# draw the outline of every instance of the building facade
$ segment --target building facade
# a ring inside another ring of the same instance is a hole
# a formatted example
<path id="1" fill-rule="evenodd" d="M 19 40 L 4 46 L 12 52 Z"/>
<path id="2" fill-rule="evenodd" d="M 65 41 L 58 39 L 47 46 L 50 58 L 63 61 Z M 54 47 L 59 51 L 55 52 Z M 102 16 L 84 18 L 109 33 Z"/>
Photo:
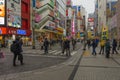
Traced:
<path id="1" fill-rule="evenodd" d="M 66 1 L 64 0 L 45 0 L 39 1 L 41 0 L 36 0 L 36 7 L 34 12 L 35 12 L 33 16 L 33 17 L 35 21 L 35 26 L 34 24 L 35 28 L 35 34 L 36 38 L 43 39 L 46 37 L 49 39 L 57 39 L 62 37 L 65 26 L 65 22 L 66 6 Z"/>
<path id="2" fill-rule="evenodd" d="M 106 26 L 106 4 L 107 0 L 98 0 L 98 33 L 101 34 L 102 28 L 102 26 Z"/>
<path id="3" fill-rule="evenodd" d="M 30 0 L 23 0 L 15 1 L 11 0 L 7 1 L 8 0 L 4 0 L 0 1 L 0 3 L 3 3 L 1 4 L 0 5 L 1 6 L 0 8 L 4 7 L 3 10 L 4 8 L 3 14 L 0 15 L 0 22 L 3 22 L 1 23 L 0 24 L 0 38 L 1 44 L 3 47 L 3 45 L 5 46 L 10 45 L 12 41 L 17 37 L 15 36 L 21 36 L 23 39 L 27 37 L 28 39 L 30 35 L 31 37 L 30 22 Z M 26 5 L 24 6 L 23 4 L 25 3 Z M 26 13 L 23 12 L 26 10 Z"/>
<path id="4" fill-rule="evenodd" d="M 120 39 L 120 24 L 119 26 L 120 20 L 120 0 L 118 0 L 117 5 L 117 13 L 116 11 L 117 15 L 117 38 Z"/>

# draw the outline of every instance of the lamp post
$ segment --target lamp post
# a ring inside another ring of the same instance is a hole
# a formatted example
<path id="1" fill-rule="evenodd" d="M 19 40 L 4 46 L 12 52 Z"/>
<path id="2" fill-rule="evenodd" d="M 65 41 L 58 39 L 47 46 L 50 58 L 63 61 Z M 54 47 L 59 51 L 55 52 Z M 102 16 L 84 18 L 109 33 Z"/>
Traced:
<path id="1" fill-rule="evenodd" d="M 35 11 L 36 4 L 36 0 L 32 0 L 32 49 L 35 49 L 35 22 L 33 17 L 35 13 L 34 11 Z"/>

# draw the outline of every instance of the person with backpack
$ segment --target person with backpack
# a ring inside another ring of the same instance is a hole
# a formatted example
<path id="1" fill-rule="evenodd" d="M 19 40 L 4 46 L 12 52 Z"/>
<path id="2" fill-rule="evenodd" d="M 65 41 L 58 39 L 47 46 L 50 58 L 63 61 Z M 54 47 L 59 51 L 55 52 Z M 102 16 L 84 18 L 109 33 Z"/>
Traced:
<path id="1" fill-rule="evenodd" d="M 13 40 L 13 43 L 10 48 L 11 52 L 14 54 L 13 61 L 13 66 L 16 66 L 16 60 L 17 56 L 19 61 L 20 61 L 21 65 L 25 64 L 23 62 L 23 55 L 21 54 L 22 50 L 22 42 L 21 42 L 19 37 L 18 36 L 14 42 Z"/>

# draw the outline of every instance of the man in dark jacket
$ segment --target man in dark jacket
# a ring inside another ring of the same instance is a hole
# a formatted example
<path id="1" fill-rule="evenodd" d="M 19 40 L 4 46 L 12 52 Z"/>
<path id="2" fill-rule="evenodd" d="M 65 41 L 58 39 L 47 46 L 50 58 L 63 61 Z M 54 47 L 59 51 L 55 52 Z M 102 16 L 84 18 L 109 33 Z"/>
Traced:
<path id="1" fill-rule="evenodd" d="M 96 55 L 97 54 L 96 51 L 97 44 L 95 40 L 96 39 L 93 39 L 92 44 L 92 46 L 93 50 L 92 55 Z"/>
<path id="2" fill-rule="evenodd" d="M 116 49 L 117 47 L 117 42 L 114 38 L 113 40 L 112 47 L 112 53 L 113 55 L 115 51 L 116 53 L 117 55 L 118 53 Z"/>
<path id="3" fill-rule="evenodd" d="M 111 48 L 109 39 L 107 39 L 105 45 L 106 57 L 107 58 L 109 58 L 110 51 L 110 47 Z"/>
<path id="4" fill-rule="evenodd" d="M 16 66 L 16 61 L 17 55 L 19 60 L 20 60 L 21 65 L 23 65 L 23 55 L 21 54 L 22 50 L 21 41 L 20 43 L 20 38 L 18 36 L 14 42 L 13 40 L 13 45 L 12 43 L 11 48 L 15 48 L 12 50 L 12 51 L 14 55 L 13 60 L 13 66 Z M 12 46 L 13 46 L 14 47 L 12 47 Z"/>
<path id="5" fill-rule="evenodd" d="M 49 42 L 47 38 L 45 38 L 44 42 L 43 46 L 44 44 L 44 51 L 46 55 L 48 52 Z"/>

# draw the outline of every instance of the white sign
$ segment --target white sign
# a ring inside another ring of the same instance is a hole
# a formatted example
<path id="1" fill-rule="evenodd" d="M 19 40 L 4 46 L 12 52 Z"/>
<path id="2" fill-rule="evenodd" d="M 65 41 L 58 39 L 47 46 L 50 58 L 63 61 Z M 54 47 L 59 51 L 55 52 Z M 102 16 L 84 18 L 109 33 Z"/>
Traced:
<path id="1" fill-rule="evenodd" d="M 4 25 L 5 23 L 5 0 L 0 0 L 0 25 Z"/>

